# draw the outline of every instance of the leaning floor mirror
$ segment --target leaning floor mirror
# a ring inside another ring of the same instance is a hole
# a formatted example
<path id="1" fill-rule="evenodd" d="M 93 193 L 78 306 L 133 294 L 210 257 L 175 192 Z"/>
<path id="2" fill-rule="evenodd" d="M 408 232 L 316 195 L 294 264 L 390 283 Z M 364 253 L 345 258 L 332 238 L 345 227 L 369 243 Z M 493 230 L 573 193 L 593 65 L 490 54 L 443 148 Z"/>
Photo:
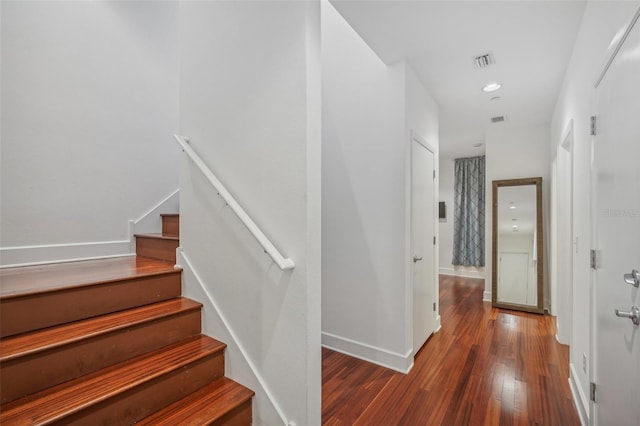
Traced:
<path id="1" fill-rule="evenodd" d="M 492 305 L 496 307 L 538 313 L 543 313 L 543 240 L 542 217 L 542 177 L 493 181 L 492 290 Z"/>

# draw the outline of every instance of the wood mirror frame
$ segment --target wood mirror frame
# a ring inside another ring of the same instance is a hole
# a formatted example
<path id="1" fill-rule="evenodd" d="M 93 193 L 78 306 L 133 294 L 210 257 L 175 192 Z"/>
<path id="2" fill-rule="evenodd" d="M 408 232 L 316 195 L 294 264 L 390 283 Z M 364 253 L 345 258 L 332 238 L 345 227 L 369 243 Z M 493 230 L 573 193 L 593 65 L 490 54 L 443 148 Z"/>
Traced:
<path id="1" fill-rule="evenodd" d="M 544 314 L 543 279 L 543 274 L 544 266 L 542 208 L 542 177 L 533 177 L 529 178 L 500 180 L 494 180 L 493 182 L 492 241 L 492 306 L 502 308 Z M 536 267 L 537 297 L 537 305 L 518 304 L 498 301 L 498 205 L 498 190 L 502 187 L 527 186 L 530 185 L 535 185 L 536 191 L 536 239 L 535 243 L 537 252 Z"/>

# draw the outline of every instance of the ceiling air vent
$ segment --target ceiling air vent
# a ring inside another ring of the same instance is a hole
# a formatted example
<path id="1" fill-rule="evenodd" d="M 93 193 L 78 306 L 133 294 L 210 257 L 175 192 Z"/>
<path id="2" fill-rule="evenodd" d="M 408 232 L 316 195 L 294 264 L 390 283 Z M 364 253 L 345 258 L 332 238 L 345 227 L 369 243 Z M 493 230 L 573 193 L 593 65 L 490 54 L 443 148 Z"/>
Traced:
<path id="1" fill-rule="evenodd" d="M 506 121 L 506 116 L 502 115 L 503 116 L 499 116 L 491 117 L 491 122 L 494 123 L 498 123 Z"/>
<path id="2" fill-rule="evenodd" d="M 491 52 L 476 56 L 474 59 L 474 67 L 477 69 L 481 69 L 486 68 L 494 64 L 495 64 L 495 59 L 492 53 L 489 53 Z"/>

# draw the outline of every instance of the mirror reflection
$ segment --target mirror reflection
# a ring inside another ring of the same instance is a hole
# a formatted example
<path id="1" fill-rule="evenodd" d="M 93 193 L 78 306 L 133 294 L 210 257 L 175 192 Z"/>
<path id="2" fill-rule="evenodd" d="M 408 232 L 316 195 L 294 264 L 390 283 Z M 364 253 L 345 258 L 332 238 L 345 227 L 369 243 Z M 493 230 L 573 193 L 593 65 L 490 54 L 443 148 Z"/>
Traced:
<path id="1" fill-rule="evenodd" d="M 542 312 L 542 289 L 540 264 L 541 252 L 541 231 L 537 226 L 541 223 L 540 216 L 539 195 L 541 180 L 540 178 L 494 181 L 493 278 L 493 306 L 537 312 Z"/>

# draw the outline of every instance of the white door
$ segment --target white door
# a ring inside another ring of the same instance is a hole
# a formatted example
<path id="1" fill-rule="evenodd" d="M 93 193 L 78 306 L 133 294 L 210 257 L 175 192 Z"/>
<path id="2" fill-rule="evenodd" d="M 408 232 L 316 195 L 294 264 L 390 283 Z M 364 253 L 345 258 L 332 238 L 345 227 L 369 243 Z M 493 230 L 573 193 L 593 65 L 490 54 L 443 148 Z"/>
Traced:
<path id="1" fill-rule="evenodd" d="M 497 300 L 501 302 L 526 305 L 530 304 L 527 299 L 529 292 L 529 253 L 507 252 L 501 252 L 499 257 L 498 278 L 499 288 Z"/>
<path id="2" fill-rule="evenodd" d="M 598 255 L 598 264 L 594 274 L 595 309 L 594 340 L 595 364 L 593 380 L 596 384 L 596 403 L 590 404 L 596 425 L 640 425 L 640 327 L 630 319 L 616 316 L 615 310 L 631 312 L 631 306 L 640 306 L 640 290 L 624 280 L 633 283 L 632 270 L 640 270 L 640 24 L 636 23 L 596 90 L 597 114 L 597 134 L 593 142 L 593 172 L 592 179 L 595 199 L 593 204 L 594 240 Z"/>
<path id="3" fill-rule="evenodd" d="M 414 138 L 412 142 L 412 198 L 411 207 L 413 284 L 413 342 L 414 354 L 419 350 L 433 332 L 435 327 L 434 310 L 435 296 L 434 286 L 435 278 L 434 245 L 435 225 L 434 154 L 424 143 Z"/>

